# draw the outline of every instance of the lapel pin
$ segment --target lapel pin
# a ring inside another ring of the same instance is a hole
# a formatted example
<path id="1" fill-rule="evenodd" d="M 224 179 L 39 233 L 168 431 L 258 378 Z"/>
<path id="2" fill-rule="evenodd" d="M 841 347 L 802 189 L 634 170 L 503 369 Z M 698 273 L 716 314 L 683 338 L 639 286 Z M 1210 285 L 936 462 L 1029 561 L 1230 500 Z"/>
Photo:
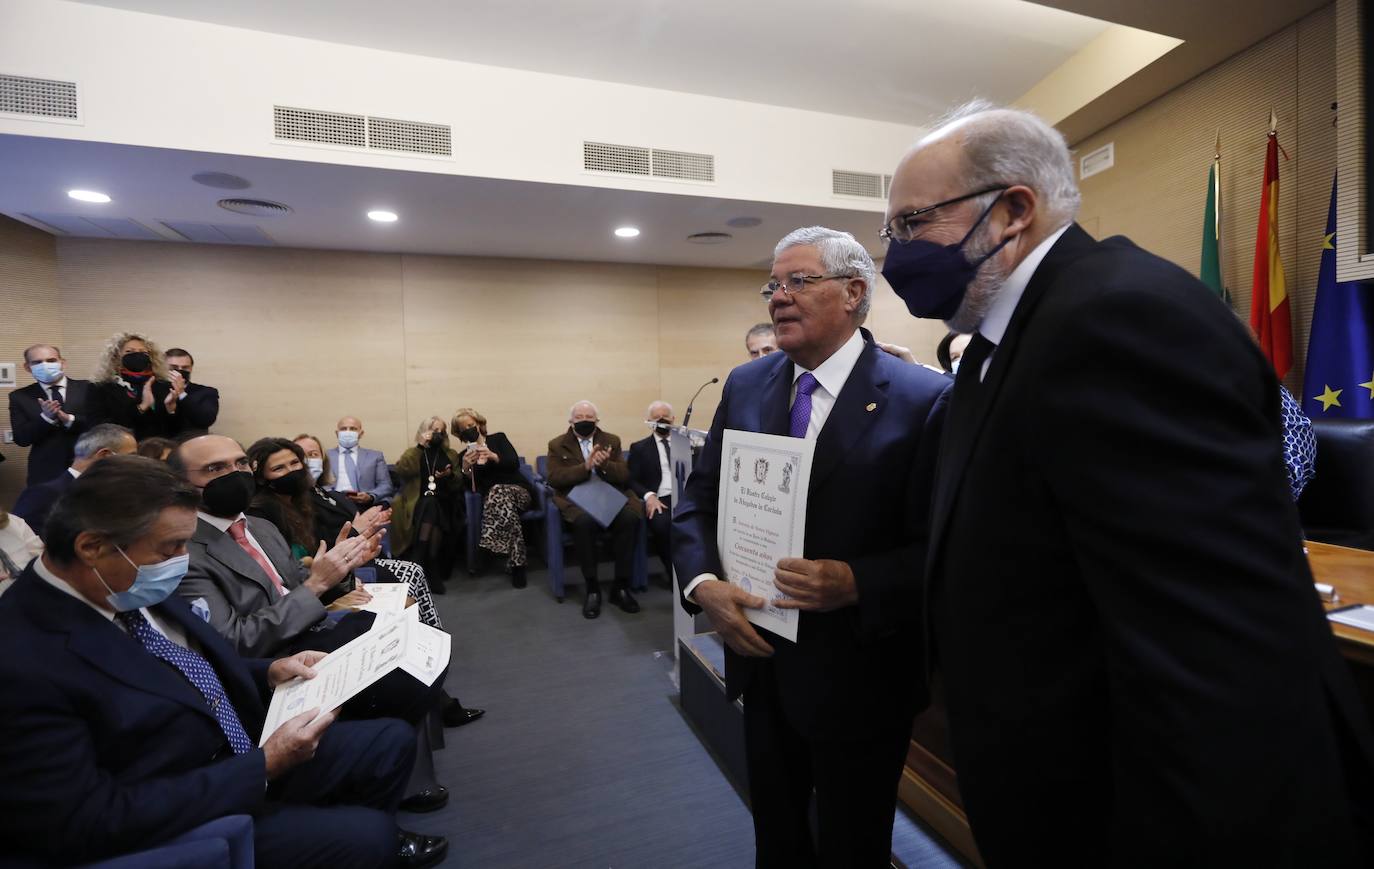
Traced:
<path id="1" fill-rule="evenodd" d="M 866 407 L 866 411 L 870 412 L 874 411 L 877 407 L 877 403 L 869 403 Z"/>

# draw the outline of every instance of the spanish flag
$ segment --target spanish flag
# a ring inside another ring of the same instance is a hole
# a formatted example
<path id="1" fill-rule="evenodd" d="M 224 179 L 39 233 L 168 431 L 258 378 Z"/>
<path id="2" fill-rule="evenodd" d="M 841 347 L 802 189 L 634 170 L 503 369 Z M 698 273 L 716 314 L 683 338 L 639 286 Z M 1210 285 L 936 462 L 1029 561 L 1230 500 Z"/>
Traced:
<path id="1" fill-rule="evenodd" d="M 1250 324 L 1262 350 L 1273 366 L 1278 377 L 1282 379 L 1291 367 L 1292 351 L 1290 306 L 1279 248 L 1278 229 L 1278 200 L 1279 196 L 1278 145 L 1275 122 L 1271 116 L 1271 128 L 1268 138 L 1263 187 L 1254 260 Z"/>

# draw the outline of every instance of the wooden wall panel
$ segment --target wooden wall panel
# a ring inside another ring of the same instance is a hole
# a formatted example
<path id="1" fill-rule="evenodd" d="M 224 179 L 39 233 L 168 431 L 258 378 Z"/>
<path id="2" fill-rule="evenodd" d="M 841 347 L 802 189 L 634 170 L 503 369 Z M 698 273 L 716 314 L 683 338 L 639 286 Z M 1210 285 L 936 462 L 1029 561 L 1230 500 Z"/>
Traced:
<path id="1" fill-rule="evenodd" d="M 61 299 L 57 279 L 57 255 L 54 237 L 0 215 L 0 288 L 4 301 L 0 309 L 0 361 L 15 363 L 17 389 L 33 383 L 33 378 L 22 369 L 23 351 L 29 345 L 43 341 L 55 343 L 68 353 L 64 336 Z M 0 466 L 0 506 L 9 507 L 26 479 L 28 449 L 10 444 L 0 444 L 0 452 L 6 459 Z M 6 402 L 5 419 L 0 428 L 9 430 L 8 409 L 9 388 L 0 388 L 0 399 Z"/>
<path id="2" fill-rule="evenodd" d="M 1330 107 L 1335 98 L 1335 5 L 1313 13 L 1074 146 L 1080 154 L 1114 141 L 1115 167 L 1083 181 L 1081 222 L 1099 238 L 1120 234 L 1194 272 L 1198 273 L 1207 175 L 1218 130 L 1221 134 L 1223 279 L 1231 293 L 1237 315 L 1248 323 L 1252 269 L 1270 108 L 1278 113 L 1280 143 L 1290 159 L 1280 158 L 1280 243 L 1292 305 L 1295 365 L 1285 383 L 1300 392 L 1319 257 L 1319 248 L 1335 163 L 1335 135 Z"/>

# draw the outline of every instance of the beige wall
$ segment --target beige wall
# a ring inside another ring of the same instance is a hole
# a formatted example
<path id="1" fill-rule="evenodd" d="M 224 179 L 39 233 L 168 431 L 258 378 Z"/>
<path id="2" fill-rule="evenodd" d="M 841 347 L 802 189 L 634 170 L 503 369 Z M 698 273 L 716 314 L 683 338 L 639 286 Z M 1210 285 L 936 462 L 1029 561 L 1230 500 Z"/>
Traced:
<path id="1" fill-rule="evenodd" d="M 648 433 L 642 421 L 649 401 L 667 398 L 682 416 L 687 399 L 701 383 L 745 361 L 743 332 L 768 314 L 756 291 L 765 277 L 761 271 L 272 249 L 52 238 L 11 222 L 0 240 L 0 281 L 17 259 L 34 275 L 38 290 L 12 294 L 6 308 L 24 310 L 25 317 L 8 319 L 0 333 L 10 345 L 60 339 L 73 376 L 89 377 L 104 339 L 118 330 L 142 330 L 163 347 L 182 345 L 196 354 L 196 380 L 220 388 L 224 400 L 217 430 L 247 442 L 267 434 L 293 435 L 305 429 L 328 439 L 339 415 L 356 414 L 364 420 L 367 444 L 383 450 L 393 461 L 409 443 L 420 420 L 433 413 L 446 419 L 462 404 L 481 409 L 531 461 L 565 425 L 569 405 L 583 397 L 597 402 L 606 428 L 628 441 Z M 878 286 L 869 325 L 885 340 L 905 344 L 929 361 L 943 328 L 913 320 L 885 285 Z M 13 461 L 0 468 L 0 503 L 11 503 L 22 478 L 22 450 L 7 449 Z M 692 422 L 707 427 L 721 391 L 719 384 L 703 391 Z"/>
<path id="2" fill-rule="evenodd" d="M 1138 244 L 1198 273 L 1207 176 L 1218 130 L 1221 136 L 1223 280 L 1231 292 L 1238 315 L 1248 323 L 1253 260 L 1270 108 L 1278 113 L 1280 143 L 1290 159 L 1280 158 L 1280 242 L 1293 316 L 1294 366 L 1286 382 L 1296 394 L 1300 392 L 1322 240 L 1335 164 L 1335 131 L 1331 106 L 1335 98 L 1335 4 L 1304 18 L 1074 146 L 1082 154 L 1114 141 L 1116 167 L 1083 181 L 1081 223 L 1097 237 L 1125 234 Z"/>

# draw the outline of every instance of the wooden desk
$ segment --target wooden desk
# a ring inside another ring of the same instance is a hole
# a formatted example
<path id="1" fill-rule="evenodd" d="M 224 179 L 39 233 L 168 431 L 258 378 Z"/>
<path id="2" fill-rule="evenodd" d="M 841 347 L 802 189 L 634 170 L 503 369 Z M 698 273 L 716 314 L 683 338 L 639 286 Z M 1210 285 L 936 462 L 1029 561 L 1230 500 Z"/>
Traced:
<path id="1" fill-rule="evenodd" d="M 981 865 L 957 788 L 957 782 L 947 736 L 947 715 L 937 690 L 931 706 L 916 719 L 899 791 L 901 800 L 966 858 L 976 865 Z M 1361 603 L 1374 604 L 1374 552 L 1314 542 L 1307 542 L 1308 559 L 1315 581 L 1332 585 L 1340 598 L 1327 609 Z M 1374 710 L 1374 633 L 1335 623 L 1330 623 L 1342 654 L 1351 664 L 1357 684 L 1370 707 Z"/>

